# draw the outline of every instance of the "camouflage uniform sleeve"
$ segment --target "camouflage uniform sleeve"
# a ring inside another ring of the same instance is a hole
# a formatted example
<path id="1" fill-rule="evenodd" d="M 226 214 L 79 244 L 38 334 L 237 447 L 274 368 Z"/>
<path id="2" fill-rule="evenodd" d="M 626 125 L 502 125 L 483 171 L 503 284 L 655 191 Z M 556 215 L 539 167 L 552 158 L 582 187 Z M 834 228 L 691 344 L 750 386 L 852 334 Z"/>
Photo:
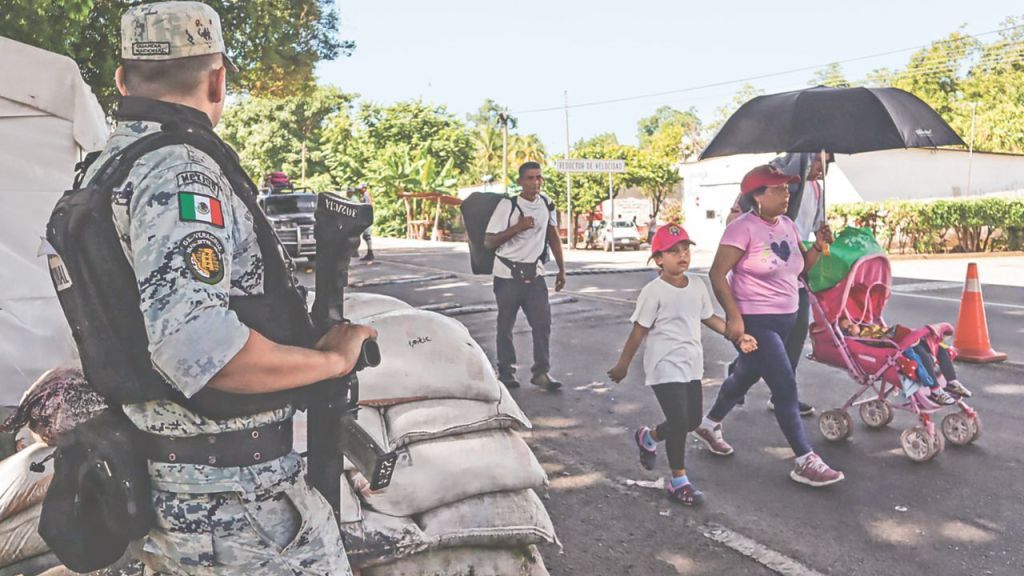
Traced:
<path id="1" fill-rule="evenodd" d="M 189 158 L 182 162 L 155 162 L 150 172 L 140 179 L 130 203 L 129 246 L 140 294 L 140 304 L 149 340 L 149 348 L 155 367 L 187 398 L 196 393 L 240 351 L 249 337 L 249 330 L 228 307 L 233 248 L 231 188 L 220 169 L 208 158 L 189 149 Z M 184 159 L 180 148 L 168 154 Z M 144 170 L 145 157 L 136 170 Z M 152 154 L 158 157 L 166 152 L 158 151 Z"/>

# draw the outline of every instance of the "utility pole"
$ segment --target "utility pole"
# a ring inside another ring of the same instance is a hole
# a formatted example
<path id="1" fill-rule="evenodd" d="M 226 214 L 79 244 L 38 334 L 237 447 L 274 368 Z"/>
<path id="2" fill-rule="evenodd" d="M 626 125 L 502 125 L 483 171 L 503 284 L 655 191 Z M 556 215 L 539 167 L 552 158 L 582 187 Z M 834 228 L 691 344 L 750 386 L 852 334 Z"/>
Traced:
<path id="1" fill-rule="evenodd" d="M 507 111 L 503 111 L 498 114 L 498 119 L 503 128 L 503 143 L 502 166 L 503 183 L 504 193 L 508 193 L 509 188 L 508 173 L 508 129 L 509 115 Z"/>
<path id="2" fill-rule="evenodd" d="M 567 208 L 567 249 L 573 249 L 575 242 L 575 220 L 573 216 L 572 199 L 571 174 L 567 173 L 566 178 Z M 569 118 L 567 89 L 564 93 L 564 104 L 566 135 L 566 159 L 570 159 L 570 151 Z"/>
<path id="3" fill-rule="evenodd" d="M 971 195 L 972 177 L 973 155 L 976 113 L 978 102 L 975 101 L 971 103 L 972 105 L 971 128 L 970 134 L 969 147 L 967 185 L 966 194 L 968 197 Z"/>

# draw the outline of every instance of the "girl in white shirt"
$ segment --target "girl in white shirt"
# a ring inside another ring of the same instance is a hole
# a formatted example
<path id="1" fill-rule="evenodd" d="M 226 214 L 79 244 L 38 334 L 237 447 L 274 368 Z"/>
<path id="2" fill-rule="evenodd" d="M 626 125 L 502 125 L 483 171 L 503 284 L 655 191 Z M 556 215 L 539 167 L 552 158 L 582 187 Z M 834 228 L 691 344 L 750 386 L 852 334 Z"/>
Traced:
<path id="1" fill-rule="evenodd" d="M 644 356 L 645 383 L 652 388 L 667 419 L 653 429 L 644 425 L 635 431 L 634 438 L 639 450 L 641 465 L 648 470 L 654 469 L 657 442 L 665 441 L 672 478 L 665 486 L 669 498 L 684 505 L 699 505 L 705 497 L 688 479 L 685 464 L 686 435 L 700 424 L 702 417 L 702 403 L 703 351 L 701 343 L 701 323 L 724 336 L 726 322 L 714 313 L 709 293 L 702 282 L 689 279 L 684 273 L 689 269 L 691 240 L 683 228 L 674 224 L 668 224 L 657 230 L 652 241 L 652 258 L 661 270 L 659 276 L 642 289 L 632 318 L 633 326 L 617 364 L 607 372 L 614 383 L 623 380 L 640 345 L 646 338 L 647 345 Z M 745 353 L 755 350 L 757 345 L 753 337 L 744 334 L 734 342 Z"/>

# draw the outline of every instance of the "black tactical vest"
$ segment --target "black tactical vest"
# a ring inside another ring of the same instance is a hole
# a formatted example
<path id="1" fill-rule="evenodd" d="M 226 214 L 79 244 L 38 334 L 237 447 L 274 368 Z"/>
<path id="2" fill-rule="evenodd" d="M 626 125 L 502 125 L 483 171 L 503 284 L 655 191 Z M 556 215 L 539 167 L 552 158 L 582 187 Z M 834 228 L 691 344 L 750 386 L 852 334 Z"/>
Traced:
<path id="1" fill-rule="evenodd" d="M 49 256 L 51 276 L 80 354 L 86 380 L 114 404 L 129 404 L 161 399 L 174 401 L 207 418 L 222 419 L 249 415 L 301 402 L 302 390 L 257 394 L 233 394 L 206 387 L 189 399 L 184 397 L 157 371 L 151 359 L 135 275 L 123 253 L 113 220 L 112 193 L 126 178 L 134 163 L 143 155 L 166 146 L 186 144 L 205 152 L 222 168 L 234 192 L 251 213 L 264 268 L 264 294 L 231 297 L 229 304 L 242 323 L 278 344 L 309 347 L 316 341 L 304 297 L 289 270 L 275 233 L 256 201 L 256 187 L 241 168 L 236 154 L 209 127 L 173 119 L 164 123 L 161 132 L 143 136 L 106 160 L 84 188 L 81 181 L 94 156 L 79 164 L 74 186 L 61 197 L 53 211 L 47 227 L 47 239 L 58 254 Z M 140 119 L 162 121 L 153 117 Z"/>

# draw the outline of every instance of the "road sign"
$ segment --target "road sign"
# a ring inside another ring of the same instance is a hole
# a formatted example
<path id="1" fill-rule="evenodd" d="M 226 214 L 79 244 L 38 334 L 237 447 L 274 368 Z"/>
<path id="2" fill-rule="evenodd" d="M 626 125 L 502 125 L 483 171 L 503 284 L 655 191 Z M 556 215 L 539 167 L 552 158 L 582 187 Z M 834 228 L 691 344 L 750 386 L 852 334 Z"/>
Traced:
<path id="1" fill-rule="evenodd" d="M 556 161 L 556 170 L 563 173 L 621 173 L 625 172 L 625 161 L 613 159 L 612 160 L 594 159 L 565 159 Z"/>

